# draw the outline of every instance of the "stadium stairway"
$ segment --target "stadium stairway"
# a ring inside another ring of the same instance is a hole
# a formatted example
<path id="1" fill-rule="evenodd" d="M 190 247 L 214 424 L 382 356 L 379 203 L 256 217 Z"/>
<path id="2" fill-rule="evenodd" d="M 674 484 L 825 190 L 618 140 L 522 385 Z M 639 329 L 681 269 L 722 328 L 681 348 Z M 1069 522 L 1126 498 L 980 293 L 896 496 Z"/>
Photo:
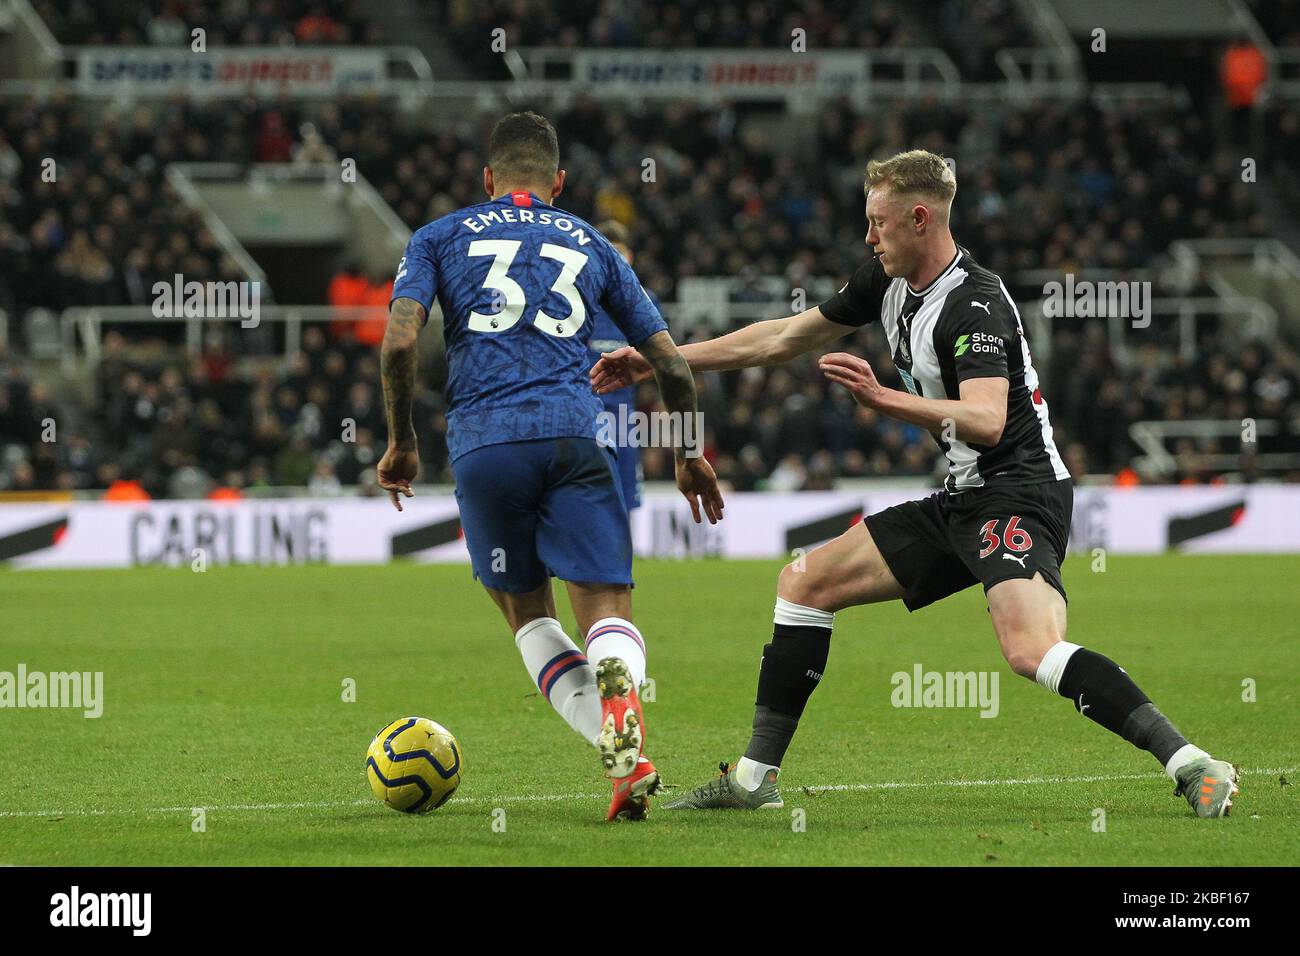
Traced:
<path id="1" fill-rule="evenodd" d="M 1185 261 L 1196 261 L 1209 271 L 1214 286 L 1220 295 L 1241 296 L 1267 303 L 1277 315 L 1277 333 L 1300 347 L 1300 258 L 1295 253 L 1295 246 L 1277 237 L 1254 242 L 1238 240 L 1195 240 L 1174 242 L 1170 252 L 1178 252 Z"/>
<path id="2" fill-rule="evenodd" d="M 1256 207 L 1264 219 L 1271 240 L 1260 247 L 1267 250 L 1262 258 L 1272 264 L 1272 268 L 1262 267 L 1260 256 L 1214 260 L 1214 269 L 1237 293 L 1265 301 L 1277 312 L 1278 332 L 1295 345 L 1300 346 L 1300 222 L 1300 207 L 1296 191 L 1278 187 L 1278 183 L 1294 176 L 1295 165 L 1282 157 L 1275 157 L 1275 163 L 1249 187 L 1254 191 Z"/>
<path id="3" fill-rule="evenodd" d="M 469 81 L 474 79 L 473 73 L 464 66 L 462 60 L 447 38 L 441 34 L 432 21 L 423 3 L 413 0 L 389 0 L 389 2 L 368 7 L 368 14 L 377 21 L 389 37 L 400 38 L 401 44 L 418 48 L 433 67 L 434 81 Z M 484 44 L 490 39 L 484 36 Z"/>

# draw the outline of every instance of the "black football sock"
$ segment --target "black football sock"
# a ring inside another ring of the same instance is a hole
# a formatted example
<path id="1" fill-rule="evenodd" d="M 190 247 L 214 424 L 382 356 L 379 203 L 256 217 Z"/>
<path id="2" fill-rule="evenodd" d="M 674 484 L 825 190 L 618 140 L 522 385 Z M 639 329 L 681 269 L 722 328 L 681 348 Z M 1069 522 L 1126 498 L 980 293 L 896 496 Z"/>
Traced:
<path id="1" fill-rule="evenodd" d="M 1188 742 L 1167 718 L 1157 709 L 1123 669 L 1106 657 L 1083 647 L 1063 642 L 1053 646 L 1040 664 L 1037 676 L 1038 682 L 1071 700 L 1081 714 L 1153 755 L 1166 767 L 1176 752 L 1188 746 Z"/>
<path id="2" fill-rule="evenodd" d="M 827 662 L 834 615 L 828 612 L 796 605 L 778 598 L 772 641 L 765 646 L 760 672 L 752 736 L 743 756 L 755 762 L 779 766 L 798 726 L 798 722 L 810 696 L 822 678 Z"/>
<path id="3" fill-rule="evenodd" d="M 766 706 L 760 704 L 756 706 L 753 722 L 751 739 L 743 756 L 760 763 L 779 766 L 798 726 L 798 718 L 777 712 Z"/>

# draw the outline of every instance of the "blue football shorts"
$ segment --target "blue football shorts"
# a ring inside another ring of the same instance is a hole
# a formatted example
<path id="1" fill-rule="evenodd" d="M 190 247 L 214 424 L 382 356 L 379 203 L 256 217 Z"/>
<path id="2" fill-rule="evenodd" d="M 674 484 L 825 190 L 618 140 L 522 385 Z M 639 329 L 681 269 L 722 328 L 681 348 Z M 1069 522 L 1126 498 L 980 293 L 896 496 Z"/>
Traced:
<path id="1" fill-rule="evenodd" d="M 452 463 L 461 520 L 476 579 L 494 590 L 520 594 L 537 589 L 551 576 L 578 583 L 631 584 L 632 544 L 626 504 L 614 449 L 605 449 L 593 438 L 566 437 L 486 445 L 460 456 Z"/>

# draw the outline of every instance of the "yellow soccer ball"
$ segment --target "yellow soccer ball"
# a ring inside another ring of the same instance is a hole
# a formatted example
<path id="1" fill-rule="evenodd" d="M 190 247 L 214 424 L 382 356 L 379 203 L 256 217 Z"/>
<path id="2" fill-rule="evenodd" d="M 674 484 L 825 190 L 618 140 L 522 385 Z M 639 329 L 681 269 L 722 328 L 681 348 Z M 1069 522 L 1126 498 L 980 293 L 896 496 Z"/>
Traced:
<path id="1" fill-rule="evenodd" d="M 367 751 L 366 774 L 375 797 L 395 810 L 408 813 L 424 813 L 442 806 L 453 794 L 461 782 L 463 763 L 460 748 L 452 734 L 438 723 L 422 717 L 406 717 L 392 722 L 376 734 Z"/>

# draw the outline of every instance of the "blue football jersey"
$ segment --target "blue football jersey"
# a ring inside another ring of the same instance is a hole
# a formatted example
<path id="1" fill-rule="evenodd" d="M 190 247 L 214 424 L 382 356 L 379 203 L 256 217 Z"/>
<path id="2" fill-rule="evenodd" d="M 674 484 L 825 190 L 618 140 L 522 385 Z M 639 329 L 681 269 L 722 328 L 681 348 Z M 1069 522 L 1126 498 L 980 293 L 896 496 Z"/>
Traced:
<path id="1" fill-rule="evenodd" d="M 641 507 L 641 495 L 642 475 L 640 446 L 633 444 L 622 444 L 618 447 L 616 469 L 623 488 L 624 498 L 627 508 L 632 510 Z M 602 310 L 595 318 L 593 335 L 589 342 L 588 365 L 595 365 L 603 353 L 610 352 L 629 344 L 618 327 L 607 313 Z M 617 422 L 620 406 L 626 406 L 629 416 L 635 409 L 635 387 L 629 386 L 599 396 L 606 410 Z M 655 294 L 646 289 L 646 294 L 655 308 L 659 309 L 659 302 Z"/>
<path id="2" fill-rule="evenodd" d="M 588 343 L 593 336 L 596 315 L 604 311 L 627 342 L 636 346 L 667 326 L 622 256 L 590 224 L 527 193 L 516 193 L 462 209 L 421 227 L 412 237 L 397 270 L 392 298 L 407 297 L 430 309 L 435 297 L 441 305 L 449 371 L 446 393 L 449 455 L 452 460 L 485 445 L 559 437 L 595 437 L 602 404 L 590 387 Z"/>
<path id="3" fill-rule="evenodd" d="M 627 346 L 629 343 L 621 330 L 607 312 L 601 310 L 595 317 L 592 336 L 588 343 L 589 353 L 588 359 L 589 367 L 595 365 L 603 354 Z M 607 410 L 616 411 L 621 404 L 631 405 L 634 399 L 635 389 L 630 386 L 600 396 Z M 659 308 L 658 298 L 647 289 L 645 294 L 658 312 Z"/>

